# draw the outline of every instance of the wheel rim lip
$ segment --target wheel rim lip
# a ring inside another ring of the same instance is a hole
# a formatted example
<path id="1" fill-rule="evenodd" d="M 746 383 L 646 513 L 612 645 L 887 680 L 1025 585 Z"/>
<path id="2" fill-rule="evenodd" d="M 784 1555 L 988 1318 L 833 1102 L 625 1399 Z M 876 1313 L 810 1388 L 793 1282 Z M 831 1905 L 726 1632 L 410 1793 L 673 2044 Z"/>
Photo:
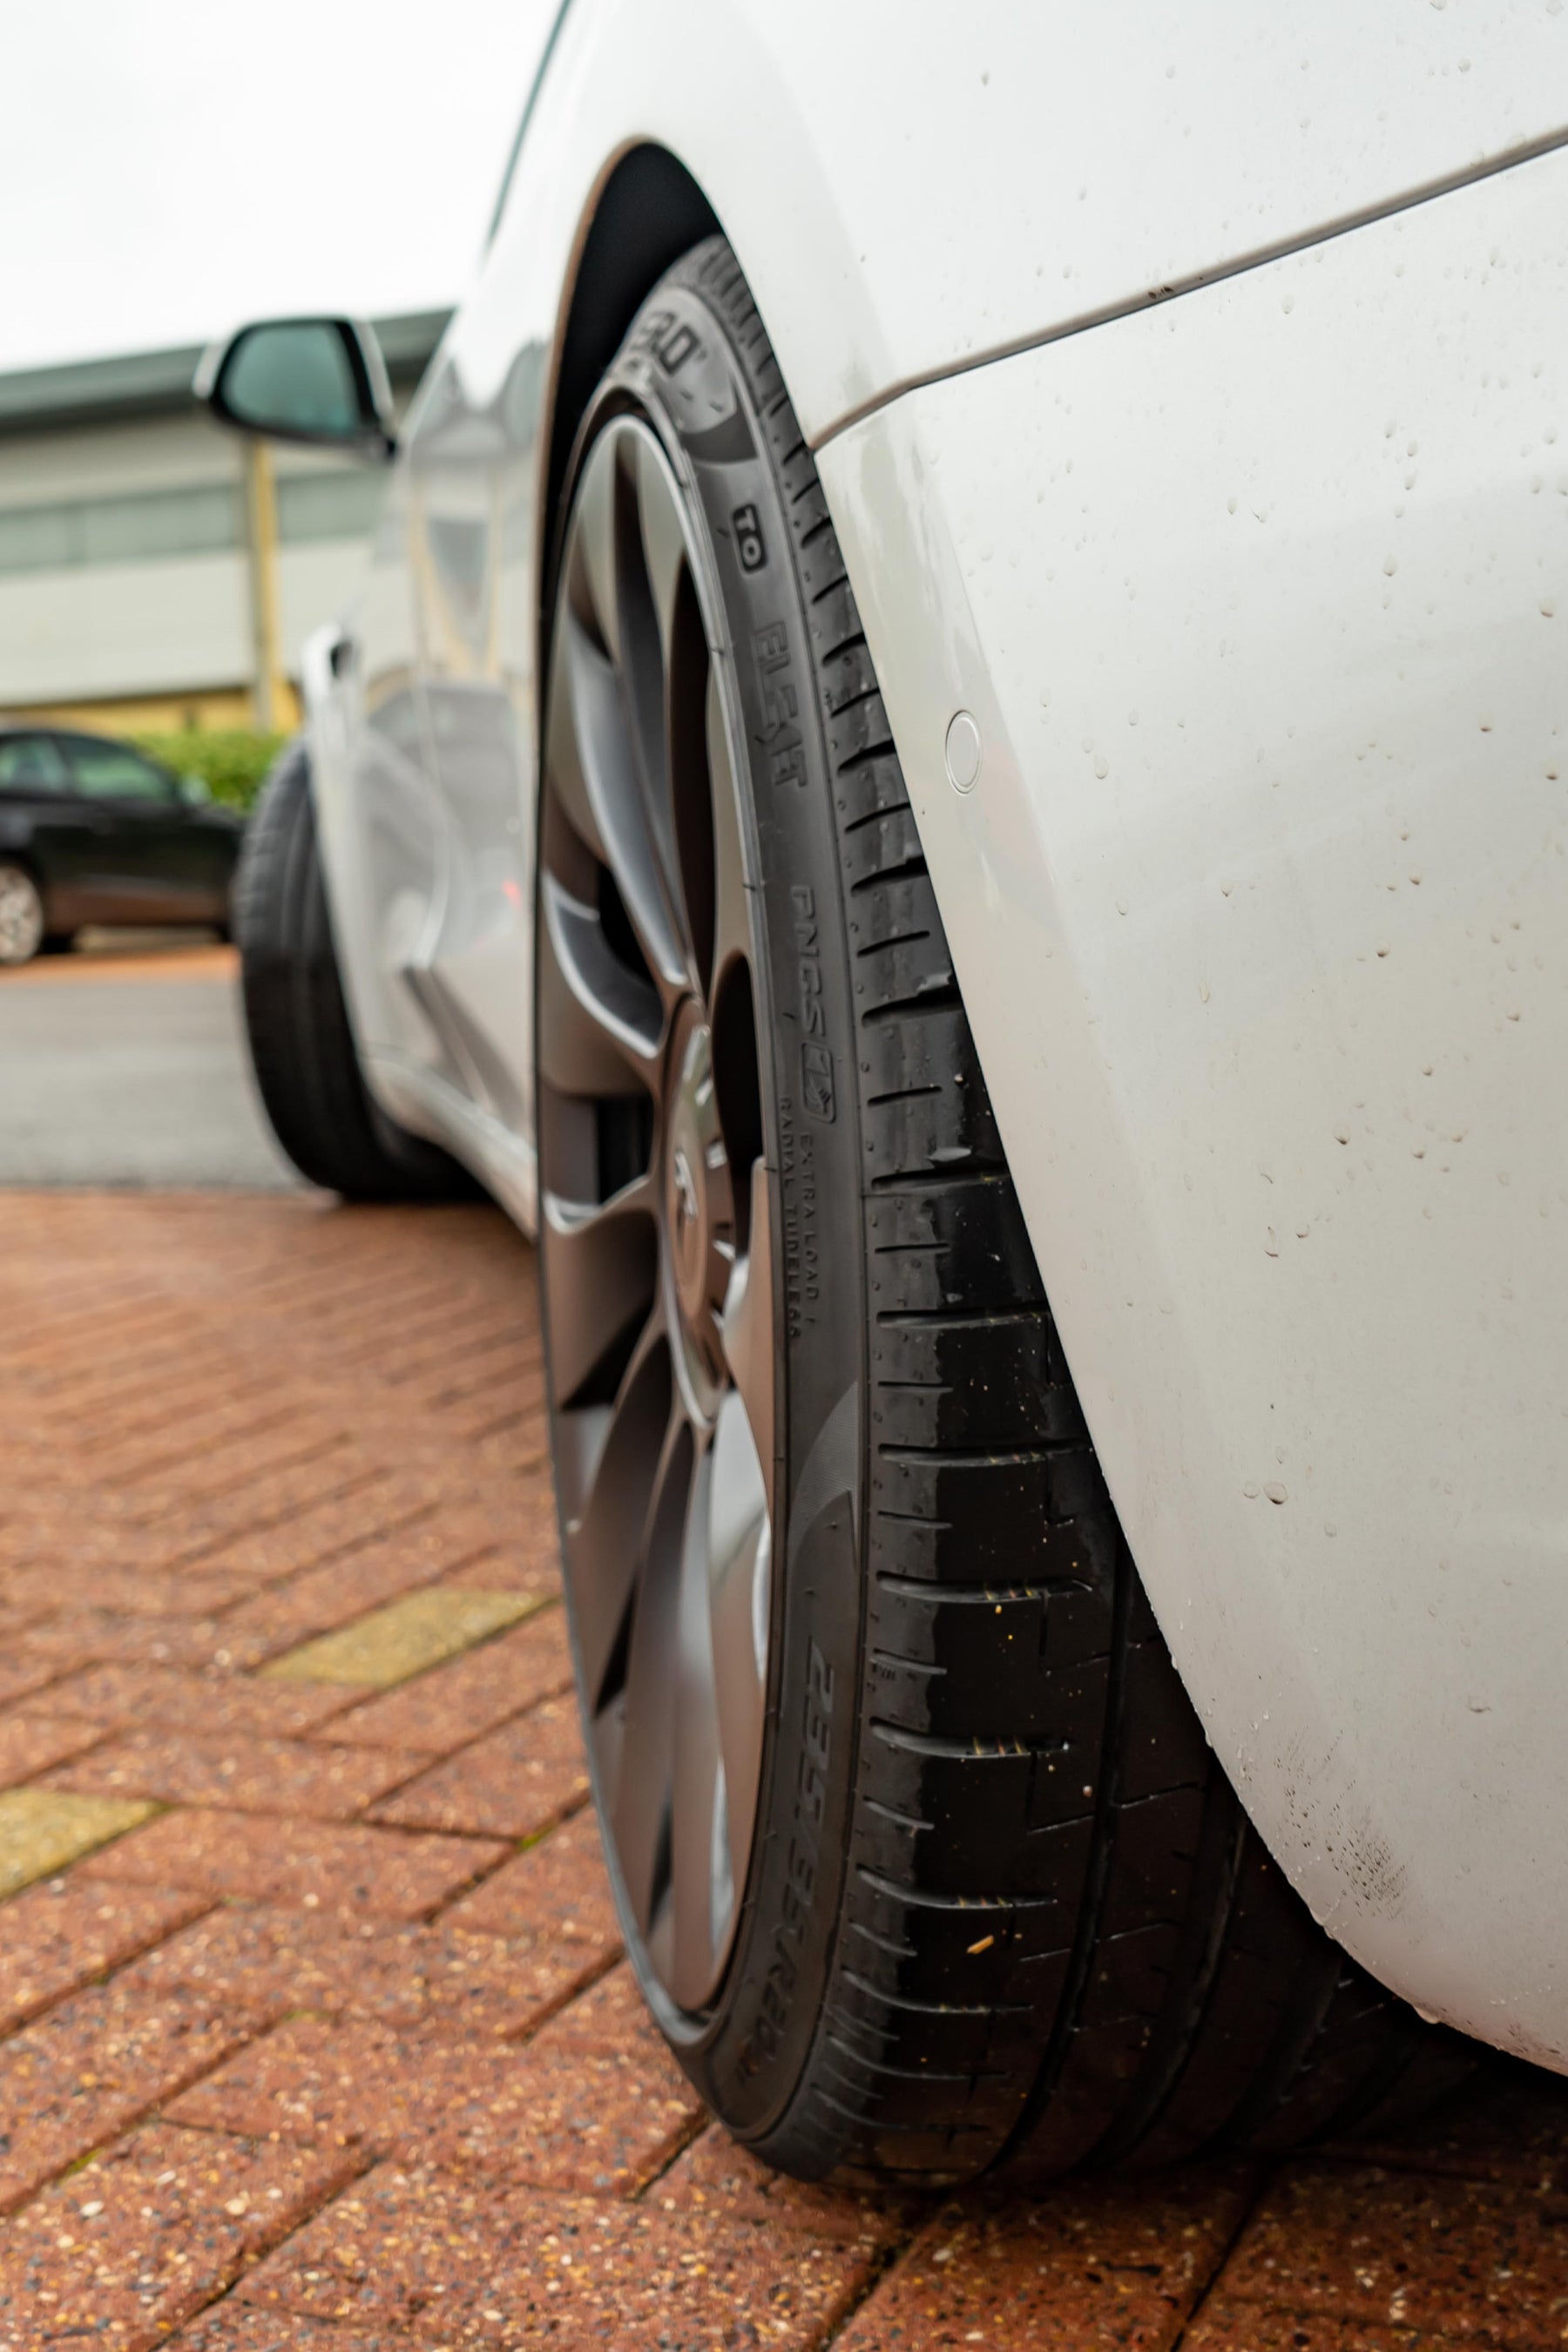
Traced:
<path id="1" fill-rule="evenodd" d="M 595 1736 L 594 1696 L 574 1601 L 569 1502 L 558 1477 L 557 1491 L 572 1639 L 587 1736 L 588 1761 L 612 1883 L 627 1930 L 629 1958 L 664 2032 L 677 2044 L 699 2044 L 715 2030 L 711 2005 L 729 1967 L 746 1907 L 761 1807 L 762 1730 L 757 1737 L 756 1769 L 747 1812 L 744 1866 L 735 1876 L 727 1923 L 699 1998 L 670 1982 L 631 1894 L 609 1800 L 611 1774 Z M 729 638 L 713 616 L 723 609 L 710 552 L 685 524 L 680 492 L 696 499 L 690 466 L 652 417 L 622 392 L 603 396 L 583 427 L 570 482 L 552 613 L 553 629 L 563 625 L 582 488 L 604 442 L 633 436 L 665 473 L 674 515 L 682 524 L 682 555 L 700 607 L 712 686 L 717 694 L 730 775 L 742 780 L 748 772 Z M 736 784 L 734 821 L 745 853 L 745 957 L 750 977 L 763 1150 L 752 1171 L 769 1193 L 776 1189 L 778 1162 L 766 1003 L 770 984 L 752 897 L 757 866 L 753 819 Z M 754 1594 L 760 1595 L 755 1648 L 762 1717 L 765 1725 L 776 1673 L 771 1563 L 778 1547 L 773 1506 L 783 1401 L 782 1367 L 774 1350 L 771 1427 L 760 1466 L 767 1495 Z M 685 1002 L 665 1020 L 666 1075 L 658 1091 L 648 1162 L 657 1194 L 668 1121 L 669 1071 Z M 770 1331 L 779 1328 L 778 1212 L 768 1209 L 768 1249 L 752 1269 L 767 1297 Z M 553 1436 L 563 1412 L 556 1381 L 547 1251 L 541 1261 L 548 1405 Z M 660 1233 L 658 1282 L 674 1338 L 679 1310 L 672 1252 L 666 1244 L 667 1211 L 662 1202 L 655 1213 Z M 698 1394 L 691 1420 L 713 1436 L 735 1385 L 726 1381 L 720 1394 Z M 541 1070 L 538 1080 L 542 1241 L 549 1220 L 543 1144 L 550 1088 Z M 541 887 L 548 871 L 542 831 L 552 793 L 547 761 L 541 761 Z M 711 1013 L 711 999 L 694 1009 Z"/>

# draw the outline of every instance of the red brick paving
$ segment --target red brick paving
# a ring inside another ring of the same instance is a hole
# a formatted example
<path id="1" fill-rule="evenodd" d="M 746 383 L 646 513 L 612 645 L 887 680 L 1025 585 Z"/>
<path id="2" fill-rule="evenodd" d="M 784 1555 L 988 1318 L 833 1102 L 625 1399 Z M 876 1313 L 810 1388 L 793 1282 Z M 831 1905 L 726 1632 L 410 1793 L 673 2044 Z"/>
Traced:
<path id="1" fill-rule="evenodd" d="M 524 1716 L 486 1735 L 374 1807 L 370 1819 L 420 1829 L 520 1839 L 535 1835 L 588 1795 L 588 1780 L 574 1699 L 543 1700 Z"/>
<path id="2" fill-rule="evenodd" d="M 274 1815 L 279 1811 L 351 1821 L 371 1801 L 412 1778 L 425 1759 L 412 1750 L 343 1746 L 224 1730 L 208 1735 L 188 1730 L 136 1729 L 101 1742 L 88 1754 L 48 1772 L 44 1785 L 80 1792 L 157 1799 L 172 1803 L 222 1806 Z M 60 1752 L 86 1745 L 81 1725 L 38 1723 Z"/>
<path id="3" fill-rule="evenodd" d="M 619 1954 L 613 1934 L 600 1938 L 552 1933 L 546 1920 L 527 1934 L 490 1937 L 438 1922 L 416 1927 L 347 1926 L 334 1916 L 273 1906 L 228 1904 L 210 1911 L 147 1957 L 157 1981 L 231 2002 L 251 1992 L 272 1999 L 279 2011 L 298 2010 L 470 2039 L 496 2036 L 521 2039 L 575 1992 L 591 1984 Z"/>
<path id="4" fill-rule="evenodd" d="M 133 1664 L 89 1668 L 50 1685 L 47 1706 L 56 1717 L 79 1714 L 110 1729 L 125 1725 L 157 1725 L 220 1736 L 238 1732 L 292 1738 L 306 1734 L 354 1702 L 360 1694 L 351 1688 L 256 1680 L 230 1675 L 220 1678 L 176 1668 Z M 334 1726 L 333 1739 L 344 1735 Z"/>
<path id="5" fill-rule="evenodd" d="M 145 1823 L 92 1859 L 95 1874 L 204 1889 L 214 1898 L 235 1895 L 324 1908 L 350 1918 L 410 1919 L 430 1912 L 505 1856 L 508 1848 L 497 1840 L 405 1833 L 392 1829 L 330 1823 L 292 1816 L 257 1816 L 195 1807 L 174 1811 Z"/>
<path id="6" fill-rule="evenodd" d="M 25 2352 L 73 2336 L 110 2342 L 121 2352 L 138 2352 L 166 2340 L 168 2329 L 219 2293 L 247 2263 L 283 2237 L 340 2184 L 350 2168 L 340 2154 L 258 2145 L 163 2126 L 133 2136 L 37 2200 L 11 2222 L 0 2260 L 0 2347 Z"/>
<path id="7" fill-rule="evenodd" d="M 0 2044 L 0 2111 L 8 2120 L 0 2158 L 0 2210 L 8 2210 L 37 2187 L 222 2062 L 237 2045 L 269 2023 L 271 2005 L 251 1999 L 231 2010 L 200 1998 L 169 1997 L 137 1973 L 145 1964 L 137 1960 L 100 1984 L 72 1995 Z"/>
<path id="8" fill-rule="evenodd" d="M 0 1718 L 0 1789 L 24 1782 L 74 1756 L 101 1738 L 101 1729 L 96 1725 L 76 1718 L 12 1714 Z"/>
<path id="9" fill-rule="evenodd" d="M 514 2347 L 552 2336 L 562 2346 L 604 2345 L 632 2352 L 664 2344 L 687 2347 L 765 2344 L 800 2352 L 823 2342 L 873 2277 L 875 2244 L 772 2228 L 696 2211 L 672 2215 L 653 2205 L 494 2188 L 468 2175 L 386 2162 L 353 2186 L 240 2283 L 240 2299 L 308 2316 L 402 2328 L 417 2345 Z"/>
<path id="10" fill-rule="evenodd" d="M 476 2170 L 490 2182 L 522 2182 L 551 2189 L 625 2194 L 652 2179 L 700 2123 L 703 2110 L 650 2026 L 623 2000 L 592 2027 L 577 2021 L 590 2001 L 574 2002 L 519 2048 L 500 2038 L 450 2040 L 430 2027 L 413 2036 L 383 2026 L 310 2018 L 291 2018 L 174 2102 L 168 2111 L 174 2121 L 256 2138 L 294 2138 L 310 2145 L 356 2146 L 405 2159 Z"/>
<path id="11" fill-rule="evenodd" d="M 9 1477 L 0 1517 L 0 1783 L 156 1799 L 160 1815 L 0 1906 L 0 2352 L 79 2340 L 204 2352 L 430 2352 L 435 2346 L 737 2347 L 1156 2352 L 1529 2352 L 1568 2337 L 1568 2098 L 1552 2083 L 1493 2074 L 1467 2099 L 1405 2134 L 1300 2159 L 1065 2188 L 1039 2202 L 980 2194 L 940 2205 L 780 2181 L 710 2128 L 643 2015 L 624 1962 L 589 1812 L 562 1612 L 554 1606 L 387 1691 L 261 1677 L 265 1662 L 426 1587 L 557 1593 L 531 1257 L 489 1211 L 346 1212 L 305 1199 L 0 1197 L 0 1409 Z"/>
<path id="12" fill-rule="evenodd" d="M 205 1899 L 184 1891 L 99 1885 L 77 1874 L 29 1887 L 0 1906 L 0 2032 L 26 2023 L 37 2013 L 123 1961 L 161 1942 L 203 1911 Z"/>
<path id="13" fill-rule="evenodd" d="M 593 1813 L 584 1811 L 490 1874 L 444 1913 L 447 1924 L 471 1932 L 506 1937 L 542 1936 L 551 1944 L 575 1944 L 587 1940 L 606 1950 L 615 1947 L 618 1933 Z"/>

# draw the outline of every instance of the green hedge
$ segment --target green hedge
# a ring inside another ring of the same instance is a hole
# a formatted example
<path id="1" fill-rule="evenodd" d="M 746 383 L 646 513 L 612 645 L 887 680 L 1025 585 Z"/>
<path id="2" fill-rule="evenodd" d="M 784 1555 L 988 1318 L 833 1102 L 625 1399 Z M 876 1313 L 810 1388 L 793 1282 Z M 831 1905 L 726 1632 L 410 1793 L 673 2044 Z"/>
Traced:
<path id="1" fill-rule="evenodd" d="M 248 812 L 287 736 L 247 730 L 190 730 L 139 735 L 132 739 L 140 749 L 179 774 L 200 776 L 205 782 L 216 802 Z"/>

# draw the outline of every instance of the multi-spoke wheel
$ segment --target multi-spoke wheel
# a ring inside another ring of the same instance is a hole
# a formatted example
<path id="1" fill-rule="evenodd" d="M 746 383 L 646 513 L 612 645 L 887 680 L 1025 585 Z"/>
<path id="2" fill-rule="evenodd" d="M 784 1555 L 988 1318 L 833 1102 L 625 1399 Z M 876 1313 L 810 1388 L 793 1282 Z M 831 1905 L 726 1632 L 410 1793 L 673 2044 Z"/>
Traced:
<path id="1" fill-rule="evenodd" d="M 24 867 L 10 861 L 0 861 L 0 966 L 22 965 L 38 953 L 45 938 L 45 911 L 42 898 L 32 875 Z"/>
<path id="2" fill-rule="evenodd" d="M 675 2004 L 689 2012 L 708 2000 L 727 1958 L 750 1859 L 763 1749 L 776 1441 L 772 1181 L 763 1149 L 752 910 L 755 859 L 737 788 L 721 666 L 704 606 L 711 600 L 669 457 L 647 422 L 627 413 L 609 419 L 586 457 L 572 512 L 552 646 L 541 838 L 538 1015 L 542 1250 L 561 1496 L 574 1624 L 604 1815 L 647 1959 Z"/>
<path id="3" fill-rule="evenodd" d="M 722 2120 L 773 2163 L 815 2177 L 844 2165 L 940 2182 L 1005 2164 L 1037 2173 L 1260 2136 L 1270 2146 L 1372 2107 L 1421 2042 L 1419 2027 L 1323 1937 L 1253 1835 L 1176 1680 L 1101 1481 L 1024 1229 L 873 668 L 818 478 L 733 257 L 717 238 L 671 270 L 637 319 L 578 436 L 551 617 L 537 881 L 537 1107 L 546 1339 L 566 1582 L 595 1782 L 629 1951 L 665 2034 Z M 891 458 L 863 451 L 868 507 L 894 494 Z M 955 889 L 988 887 L 984 825 Z M 942 742 L 923 747 L 940 793 Z"/>

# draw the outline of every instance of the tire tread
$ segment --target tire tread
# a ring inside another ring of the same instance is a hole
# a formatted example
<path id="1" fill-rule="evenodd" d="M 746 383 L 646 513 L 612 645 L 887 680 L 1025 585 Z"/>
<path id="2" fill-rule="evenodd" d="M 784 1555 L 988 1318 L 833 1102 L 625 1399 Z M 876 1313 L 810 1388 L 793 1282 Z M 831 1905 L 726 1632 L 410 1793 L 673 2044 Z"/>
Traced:
<path id="1" fill-rule="evenodd" d="M 718 315 L 744 365 L 791 522 L 833 780 L 858 1024 L 869 1375 L 865 1685 L 851 1847 L 831 1994 L 789 2125 L 791 2168 L 813 2147 L 818 2169 L 952 2180 L 999 2166 L 1029 2176 L 1245 2142 L 1268 2147 L 1331 2129 L 1370 2104 L 1384 2110 L 1415 2056 L 1441 2042 L 1327 1940 L 1266 1853 L 1208 1748 L 1149 1608 L 1090 1445 L 1012 1186 L 882 699 L 826 501 L 745 282 L 727 245 L 715 237 L 677 268 Z"/>
<path id="2" fill-rule="evenodd" d="M 361 1073 L 340 977 L 318 845 L 307 744 L 299 738 L 279 754 L 247 829 L 235 883 L 234 903 L 246 1025 L 258 1094 L 279 1145 L 307 1180 L 355 1201 L 395 1201 L 466 1197 L 478 1188 L 445 1152 L 395 1126 L 371 1098 Z"/>

